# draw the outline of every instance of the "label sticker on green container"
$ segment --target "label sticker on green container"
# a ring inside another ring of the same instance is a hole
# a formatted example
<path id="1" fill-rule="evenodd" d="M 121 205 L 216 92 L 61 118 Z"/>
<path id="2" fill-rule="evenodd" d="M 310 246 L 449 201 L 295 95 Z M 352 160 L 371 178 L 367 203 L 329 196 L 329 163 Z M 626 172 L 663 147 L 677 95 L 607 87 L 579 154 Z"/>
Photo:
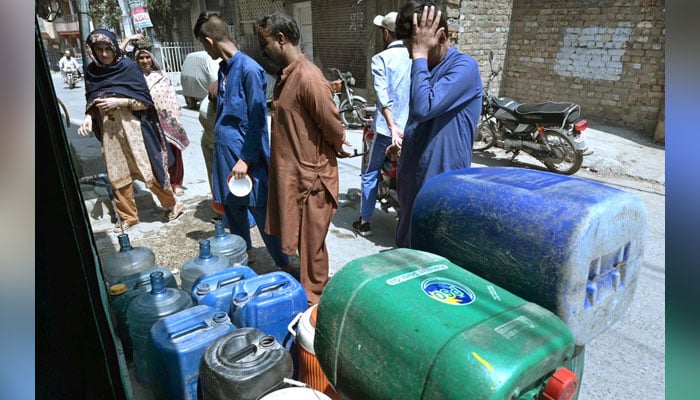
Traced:
<path id="1" fill-rule="evenodd" d="M 386 282 L 388 285 L 393 286 L 406 282 L 424 275 L 431 274 L 431 273 L 448 269 L 448 266 L 443 264 L 437 264 L 439 265 L 434 265 L 421 269 L 411 271 L 389 279 Z"/>
<path id="2" fill-rule="evenodd" d="M 495 331 L 500 334 L 507 339 L 511 339 L 517 336 L 526 330 L 536 328 L 535 322 L 525 316 L 520 316 L 514 319 L 495 328 Z"/>
<path id="3" fill-rule="evenodd" d="M 433 299 L 446 304 L 455 305 L 468 305 L 475 301 L 475 294 L 470 288 L 459 282 L 444 278 L 430 278 L 423 281 L 421 285 L 423 292 Z"/>

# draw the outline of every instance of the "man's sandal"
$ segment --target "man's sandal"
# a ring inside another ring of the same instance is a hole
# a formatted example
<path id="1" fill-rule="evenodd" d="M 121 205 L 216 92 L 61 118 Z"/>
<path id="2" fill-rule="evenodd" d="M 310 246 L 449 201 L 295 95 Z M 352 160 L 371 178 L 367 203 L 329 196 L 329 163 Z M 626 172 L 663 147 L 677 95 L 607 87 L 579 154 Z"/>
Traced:
<path id="1" fill-rule="evenodd" d="M 114 225 L 113 230 L 114 233 L 118 233 L 120 234 L 127 231 L 129 229 L 139 223 L 138 221 L 134 222 L 121 222 L 123 223 L 118 222 Z"/>

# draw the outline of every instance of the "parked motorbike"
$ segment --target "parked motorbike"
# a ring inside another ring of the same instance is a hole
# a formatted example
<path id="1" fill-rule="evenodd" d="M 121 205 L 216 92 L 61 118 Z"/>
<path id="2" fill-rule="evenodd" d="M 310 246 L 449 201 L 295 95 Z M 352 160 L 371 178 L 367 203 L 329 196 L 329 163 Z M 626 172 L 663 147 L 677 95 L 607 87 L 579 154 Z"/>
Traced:
<path id="1" fill-rule="evenodd" d="M 473 150 L 482 151 L 496 145 L 513 154 L 511 161 L 522 151 L 532 156 L 541 162 L 552 172 L 568 175 L 576 173 L 581 167 L 584 154 L 587 150 L 584 133 L 588 125 L 587 120 L 581 117 L 580 105 L 569 102 L 521 103 L 510 98 L 504 97 L 497 98 L 490 93 L 490 84 L 503 68 L 493 69 L 493 51 L 489 52 L 490 76 L 484 88 L 482 114 L 475 134 Z"/>
<path id="2" fill-rule="evenodd" d="M 388 212 L 392 207 L 398 214 L 399 208 L 399 203 L 396 189 L 397 167 L 400 149 L 392 145 L 386 149 L 384 162 L 378 175 L 377 192 L 377 199 L 383 211 Z M 373 138 L 376 133 L 372 128 L 373 119 L 376 112 L 376 105 L 361 107 L 359 115 L 363 125 L 363 152 L 360 154 L 356 153 L 355 155 L 362 155 L 361 171 L 365 171 L 367 165 L 369 161 L 369 149 Z"/>
<path id="3" fill-rule="evenodd" d="M 77 69 L 75 68 L 66 68 L 64 78 L 65 83 L 67 84 L 70 89 L 71 89 L 75 88 L 77 81 L 78 83 L 79 77 L 79 73 Z"/>
<path id="4" fill-rule="evenodd" d="M 331 68 L 330 71 L 336 74 L 340 78 L 330 82 L 334 92 L 334 97 L 340 113 L 341 120 L 344 126 L 351 129 L 359 128 L 363 126 L 363 122 L 361 116 L 362 109 L 367 105 L 367 100 L 360 96 L 354 95 L 351 85 L 355 85 L 355 79 L 350 71 L 343 73 L 338 68 Z"/>

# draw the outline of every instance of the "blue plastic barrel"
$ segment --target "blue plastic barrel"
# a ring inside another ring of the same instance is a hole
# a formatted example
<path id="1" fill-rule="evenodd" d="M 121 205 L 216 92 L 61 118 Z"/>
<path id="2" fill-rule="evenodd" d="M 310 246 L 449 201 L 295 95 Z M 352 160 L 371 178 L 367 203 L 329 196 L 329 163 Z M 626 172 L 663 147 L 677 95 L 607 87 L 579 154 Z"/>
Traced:
<path id="1" fill-rule="evenodd" d="M 132 300 L 127 309 L 127 320 L 130 335 L 133 345 L 133 359 L 136 377 L 144 386 L 149 384 L 146 356 L 146 342 L 148 338 L 150 329 L 157 320 L 192 306 L 193 304 L 190 294 L 180 289 L 165 287 L 162 272 L 158 271 L 151 274 L 151 291 L 143 293 Z"/>
<path id="2" fill-rule="evenodd" d="M 196 305 L 163 318 L 156 321 L 150 331 L 147 347 L 147 363 L 151 392 L 156 400 L 196 400 L 201 397 L 198 394 L 200 362 L 207 347 L 216 339 L 235 330 L 235 326 L 231 322 L 226 312 L 220 312 L 209 306 L 203 305 Z"/>
<path id="3" fill-rule="evenodd" d="M 191 293 L 194 281 L 201 276 L 207 274 L 220 271 L 230 266 L 228 258 L 219 256 L 212 254 L 209 240 L 204 239 L 199 242 L 199 255 L 185 262 L 180 272 L 181 282 L 181 288 L 187 292 Z"/>
<path id="4" fill-rule="evenodd" d="M 232 301 L 230 315 L 234 324 L 238 327 L 252 327 L 272 336 L 287 349 L 291 349 L 294 342 L 294 336 L 288 331 L 288 327 L 297 314 L 308 309 L 308 302 L 303 286 L 289 274 L 285 272 L 278 271 L 265 274 L 245 280 L 242 284 L 235 286 L 232 293 Z"/>
<path id="5" fill-rule="evenodd" d="M 248 266 L 234 266 L 215 272 L 200 276 L 194 283 L 192 290 L 192 297 L 196 304 L 205 304 L 213 307 L 219 311 L 229 312 L 231 306 L 232 298 L 231 298 L 234 287 L 251 278 L 259 275 Z"/>
<path id="6" fill-rule="evenodd" d="M 622 190 L 588 180 L 546 172 L 516 168 L 495 167 L 458 170 L 438 175 L 428 180 L 418 194 L 414 204 L 411 240 L 413 248 L 437 254 L 533 303 L 552 311 L 564 321 L 574 335 L 576 345 L 583 346 L 619 319 L 630 306 L 639 276 L 647 227 L 646 209 L 640 197 Z"/>

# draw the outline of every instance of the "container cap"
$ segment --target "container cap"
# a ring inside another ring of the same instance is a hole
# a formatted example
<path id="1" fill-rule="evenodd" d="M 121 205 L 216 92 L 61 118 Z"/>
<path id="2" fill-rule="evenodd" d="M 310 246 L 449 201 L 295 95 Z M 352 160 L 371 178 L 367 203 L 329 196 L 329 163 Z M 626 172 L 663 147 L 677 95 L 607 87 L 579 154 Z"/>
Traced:
<path id="1" fill-rule="evenodd" d="M 119 284 L 112 285 L 109 289 L 109 294 L 113 296 L 119 295 L 124 293 L 128 291 L 127 285 L 123 283 L 119 283 Z"/>
<path id="2" fill-rule="evenodd" d="M 548 381 L 545 387 L 541 398 L 544 400 L 570 400 L 574 398 L 578 387 L 578 378 L 573 372 L 566 368 L 559 368 Z"/>
<path id="3" fill-rule="evenodd" d="M 211 290 L 210 285 L 207 283 L 201 283 L 196 286 L 196 294 L 199 295 L 204 295 L 210 292 Z"/>

